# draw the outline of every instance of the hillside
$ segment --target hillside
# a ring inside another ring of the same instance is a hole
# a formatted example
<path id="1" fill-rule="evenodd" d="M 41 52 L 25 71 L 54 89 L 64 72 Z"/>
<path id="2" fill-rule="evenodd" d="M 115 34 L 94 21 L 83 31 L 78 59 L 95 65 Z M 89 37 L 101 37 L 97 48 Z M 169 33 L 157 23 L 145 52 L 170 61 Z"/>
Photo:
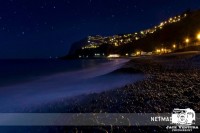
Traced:
<path id="1" fill-rule="evenodd" d="M 171 48 L 173 44 L 177 44 L 180 48 L 185 46 L 186 45 L 185 40 L 186 38 L 190 38 L 190 43 L 193 44 L 197 42 L 198 41 L 196 38 L 197 34 L 200 30 L 200 11 L 196 11 L 194 12 L 188 12 L 186 17 L 182 19 L 182 21 L 175 23 L 170 24 L 163 27 L 163 29 L 158 31 L 153 34 L 149 35 L 146 37 L 140 40 L 136 41 L 134 47 L 145 51 L 152 51 L 157 47 L 164 47 Z"/>
<path id="2" fill-rule="evenodd" d="M 110 54 L 119 54 L 122 56 L 126 55 L 130 55 L 136 52 L 136 51 L 153 52 L 157 49 L 165 48 L 166 49 L 171 49 L 173 50 L 172 46 L 176 44 L 176 50 L 184 48 L 189 45 L 189 46 L 198 44 L 197 33 L 200 32 L 200 10 L 196 11 L 187 11 L 181 14 L 168 19 L 168 20 L 162 22 L 158 25 L 152 28 L 133 33 L 129 34 L 116 35 L 104 37 L 99 35 L 94 36 L 90 36 L 78 42 L 73 44 L 69 53 L 68 56 L 79 57 L 85 57 L 83 58 L 92 57 L 102 57 L 107 56 Z M 186 43 L 186 37 L 189 40 Z"/>

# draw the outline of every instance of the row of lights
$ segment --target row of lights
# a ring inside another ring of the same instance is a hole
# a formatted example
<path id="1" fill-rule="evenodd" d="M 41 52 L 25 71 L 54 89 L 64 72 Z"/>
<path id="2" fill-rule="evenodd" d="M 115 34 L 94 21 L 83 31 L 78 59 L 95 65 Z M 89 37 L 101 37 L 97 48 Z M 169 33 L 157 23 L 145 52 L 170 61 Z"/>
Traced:
<path id="1" fill-rule="evenodd" d="M 169 49 L 162 48 L 160 49 L 156 49 L 156 51 L 155 52 L 160 54 L 161 53 L 168 53 L 172 51 Z M 188 39 L 187 37 L 185 40 L 185 43 L 187 43 L 187 46 L 190 41 L 189 37 Z M 200 42 L 200 32 L 199 32 L 196 37 Z M 176 44 L 173 44 L 172 47 L 174 50 L 178 47 L 177 46 Z M 138 52 L 137 50 L 136 55 L 140 55 L 141 54 L 139 50 Z"/>
<path id="2" fill-rule="evenodd" d="M 188 45 L 190 41 L 190 39 L 188 37 L 185 39 L 185 43 Z M 199 32 L 196 37 L 200 42 L 200 32 Z M 177 45 L 176 47 L 176 44 L 174 44 L 172 45 L 173 49 L 176 49 Z"/>
<path id="3" fill-rule="evenodd" d="M 109 38 L 109 41 L 113 44 L 115 45 L 113 46 L 118 46 L 122 43 L 123 44 L 127 44 L 125 43 L 131 42 L 131 38 L 130 38 L 132 34 L 128 34 L 126 35 L 122 35 L 125 37 L 130 39 L 121 39 L 118 43 L 119 38 L 123 37 L 121 36 L 115 35 L 111 37 L 112 36 L 108 37 L 103 37 L 99 35 L 94 36 L 90 36 L 89 35 L 88 40 L 89 38 L 88 43 L 94 42 L 92 41 L 96 40 L 94 41 L 99 40 L 103 41 L 102 42 L 101 45 L 105 40 L 105 39 Z M 154 28 L 145 30 L 144 31 L 140 31 L 140 34 L 144 36 L 149 33 L 154 33 L 157 29 L 158 28 L 162 29 L 163 26 L 169 23 L 173 23 L 181 20 L 181 16 L 176 16 L 178 17 L 171 18 L 167 21 L 163 22 L 161 22 L 159 26 L 155 26 Z M 140 38 L 140 37 L 136 35 L 138 35 L 137 31 L 134 35 L 134 40 L 139 40 Z M 82 49 L 93 48 L 97 48 L 98 47 L 88 46 L 89 47 L 86 46 L 85 48 L 83 47 Z M 188 14 L 184 14 L 184 17 L 188 16 L 186 15 Z M 107 43 L 107 42 L 108 41 L 104 42 Z M 189 43 L 189 40 L 188 41 Z"/>
<path id="4" fill-rule="evenodd" d="M 200 42 L 200 32 L 199 32 L 196 37 Z M 187 44 L 191 41 L 190 40 L 189 38 L 186 38 L 185 41 Z"/>

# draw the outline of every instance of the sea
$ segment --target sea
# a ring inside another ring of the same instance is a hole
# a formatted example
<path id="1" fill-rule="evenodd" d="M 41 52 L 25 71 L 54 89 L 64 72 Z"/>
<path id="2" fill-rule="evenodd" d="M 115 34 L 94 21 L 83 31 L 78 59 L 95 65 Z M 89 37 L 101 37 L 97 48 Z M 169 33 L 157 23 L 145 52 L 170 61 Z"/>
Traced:
<path id="1" fill-rule="evenodd" d="M 131 83 L 135 82 L 144 78 L 142 74 L 124 73 L 120 73 L 114 74 L 113 71 L 118 69 L 130 60 L 128 59 L 81 59 L 71 60 L 49 59 L 1 59 L 0 62 L 0 113 L 17 112 L 21 110 L 34 108 L 38 106 L 38 108 L 49 103 L 53 103 L 58 100 L 61 99 L 69 98 L 85 94 L 95 93 L 99 93 L 111 89 L 119 88 Z"/>

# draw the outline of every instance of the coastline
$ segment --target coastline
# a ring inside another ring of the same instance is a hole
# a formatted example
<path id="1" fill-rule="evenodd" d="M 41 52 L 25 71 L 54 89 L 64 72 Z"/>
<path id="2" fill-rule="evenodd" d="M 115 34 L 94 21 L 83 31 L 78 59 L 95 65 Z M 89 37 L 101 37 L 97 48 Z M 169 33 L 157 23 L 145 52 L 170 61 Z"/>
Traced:
<path id="1" fill-rule="evenodd" d="M 200 75 L 200 67 L 190 60 L 196 56 L 199 57 L 198 53 L 193 53 L 188 56 L 183 56 L 185 53 L 182 54 L 177 54 L 172 60 L 170 56 L 158 56 L 132 59 L 127 63 L 120 69 L 114 72 L 124 72 L 141 73 L 141 72 L 145 74 L 145 79 L 131 84 L 125 85 L 123 87 L 105 91 L 101 93 L 95 93 L 87 95 L 82 95 L 81 99 L 79 96 L 71 99 L 73 101 L 72 104 L 67 104 L 67 106 L 64 106 L 66 100 L 58 101 L 56 105 L 48 108 L 48 112 L 52 112 L 83 113 L 88 113 L 92 112 L 98 113 L 102 112 L 117 113 L 119 112 L 124 113 L 162 113 L 171 112 L 175 108 L 193 108 L 196 112 L 200 112 L 200 90 L 197 88 L 200 88 L 200 77 L 197 75 Z"/>
<path id="2" fill-rule="evenodd" d="M 105 91 L 100 93 L 96 93 L 80 95 L 69 99 L 62 99 L 53 104 L 50 104 L 46 106 L 42 106 L 34 110 L 30 110 L 29 113 L 171 113 L 174 108 L 189 108 L 194 109 L 196 113 L 200 112 L 200 76 L 200 64 L 199 66 L 200 58 L 200 53 L 194 53 L 188 54 L 184 53 L 182 54 L 176 54 L 156 56 L 152 56 L 139 58 L 135 58 L 126 63 L 123 67 L 112 73 L 119 72 L 124 72 L 141 73 L 145 74 L 145 79 L 134 83 L 128 84 L 123 87 Z M 152 126 L 130 126 L 126 127 L 120 126 L 112 126 L 107 127 L 69 127 L 56 127 L 57 130 L 62 131 L 66 130 L 69 131 L 87 131 L 91 130 L 99 132 L 125 132 L 123 131 L 132 132 L 147 132 L 151 131 L 162 132 L 168 132 L 166 127 L 158 126 L 160 127 Z"/>
<path id="3" fill-rule="evenodd" d="M 196 113 L 200 111 L 200 76 L 200 65 L 197 63 L 200 61 L 200 57 L 199 53 L 193 53 L 188 55 L 184 53 L 182 54 L 175 54 L 175 57 L 170 55 L 159 56 L 134 59 L 125 64 L 123 68 L 133 69 L 137 71 L 142 71 L 145 75 L 145 79 L 131 84 L 125 85 L 124 87 L 118 88 L 111 90 L 106 91 L 99 94 L 98 93 L 86 95 L 72 99 L 73 103 L 64 105 L 66 101 L 62 101 L 62 104 L 58 103 L 57 106 L 52 106 L 47 109 L 51 112 L 76 113 L 171 113 L 174 108 L 189 108 L 194 109 Z M 150 132 L 148 131 L 157 132 L 168 132 L 167 127 L 159 126 L 160 127 L 152 126 L 130 126 L 126 127 L 122 126 L 111 126 L 109 127 L 65 127 L 64 129 L 70 130 L 85 131 L 89 130 L 98 131 L 112 132 L 114 131 L 119 132 L 123 131 L 134 132 Z"/>

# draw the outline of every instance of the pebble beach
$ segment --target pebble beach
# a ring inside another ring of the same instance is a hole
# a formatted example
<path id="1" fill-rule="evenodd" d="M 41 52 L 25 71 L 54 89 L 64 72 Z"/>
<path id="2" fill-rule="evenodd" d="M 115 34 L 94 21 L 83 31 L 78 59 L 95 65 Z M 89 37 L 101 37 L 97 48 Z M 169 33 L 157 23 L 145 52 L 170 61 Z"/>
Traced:
<path id="1" fill-rule="evenodd" d="M 196 113 L 200 112 L 200 67 L 199 63 L 200 61 L 200 57 L 199 53 L 195 53 L 171 55 L 135 58 L 125 64 L 121 70 L 120 69 L 116 72 L 124 72 L 141 73 L 145 74 L 145 79 L 132 84 L 125 85 L 124 87 L 102 92 L 103 93 L 95 93 L 87 95 L 83 95 L 72 99 L 63 99 L 54 104 L 36 111 L 39 112 L 52 112 L 75 113 L 170 113 L 175 108 L 192 108 Z M 150 132 L 170 132 L 164 127 L 114 127 L 110 127 L 62 127 L 65 129 L 72 131 L 76 130 L 79 131 L 86 131 L 92 128 L 94 131 L 113 132 Z M 74 102 L 65 102 L 70 100 Z"/>

